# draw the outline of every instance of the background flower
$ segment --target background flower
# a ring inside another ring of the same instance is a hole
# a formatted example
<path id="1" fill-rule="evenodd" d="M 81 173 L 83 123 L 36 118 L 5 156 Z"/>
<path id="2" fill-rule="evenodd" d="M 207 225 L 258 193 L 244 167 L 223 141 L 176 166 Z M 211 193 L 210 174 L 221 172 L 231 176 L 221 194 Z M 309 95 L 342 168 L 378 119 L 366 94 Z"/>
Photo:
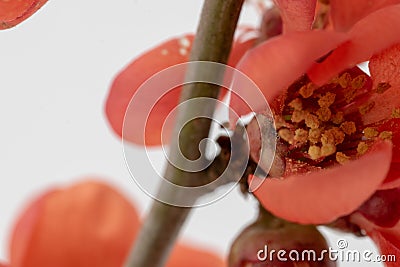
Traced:
<path id="1" fill-rule="evenodd" d="M 33 14 L 45 4 L 47 0 L 22 0 L 18 1 L 0 1 L 0 30 L 10 28 L 20 23 L 29 17 Z"/>
<path id="2" fill-rule="evenodd" d="M 129 252 L 141 223 L 135 208 L 126 198 L 113 188 L 106 184 L 96 181 L 96 178 L 89 178 L 65 188 L 55 188 L 45 192 L 31 202 L 16 222 L 10 245 L 10 267 L 48 267 L 57 266 L 64 267 L 78 266 L 116 267 L 122 266 Z M 179 244 L 173 250 L 171 257 L 166 266 L 177 267 L 191 265 L 194 258 L 197 266 L 212 267 L 224 266 L 223 260 L 209 252 Z"/>

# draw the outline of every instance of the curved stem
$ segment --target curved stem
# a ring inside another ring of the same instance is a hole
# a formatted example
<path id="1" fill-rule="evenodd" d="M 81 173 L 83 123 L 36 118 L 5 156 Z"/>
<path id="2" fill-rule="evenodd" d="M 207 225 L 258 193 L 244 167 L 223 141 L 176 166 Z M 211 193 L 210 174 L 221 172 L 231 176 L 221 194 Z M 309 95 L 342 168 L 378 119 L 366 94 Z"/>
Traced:
<path id="1" fill-rule="evenodd" d="M 127 267 L 160 267 L 164 265 L 182 226 L 192 209 L 172 206 L 159 202 L 155 200 L 139 234 L 125 265 Z M 244 0 L 205 0 L 195 40 L 193 46 L 190 59 L 194 61 L 210 61 L 222 63 L 226 63 L 229 55 L 237 22 Z M 178 119 L 175 128 L 175 133 L 180 135 L 179 146 L 175 144 L 171 145 L 170 157 L 181 153 L 189 159 L 196 159 L 200 156 L 199 145 L 200 141 L 208 137 L 211 121 L 207 119 L 197 119 L 185 124 L 189 115 L 193 116 L 193 110 L 187 108 L 179 111 Z M 189 186 L 199 184 L 205 184 L 209 179 L 207 172 L 188 173 L 168 164 L 164 177 L 175 184 Z M 181 97 L 181 102 L 190 99 L 201 97 L 217 98 L 219 94 L 219 87 L 214 85 L 202 83 L 195 83 L 184 86 Z M 213 102 L 202 107 L 202 111 L 194 111 L 204 115 L 204 109 L 212 116 L 215 108 Z M 160 188 L 159 195 L 174 197 L 175 193 L 165 188 Z M 190 201 L 194 204 L 199 196 L 192 196 Z M 196 70 L 189 70 L 187 71 L 196 76 Z"/>

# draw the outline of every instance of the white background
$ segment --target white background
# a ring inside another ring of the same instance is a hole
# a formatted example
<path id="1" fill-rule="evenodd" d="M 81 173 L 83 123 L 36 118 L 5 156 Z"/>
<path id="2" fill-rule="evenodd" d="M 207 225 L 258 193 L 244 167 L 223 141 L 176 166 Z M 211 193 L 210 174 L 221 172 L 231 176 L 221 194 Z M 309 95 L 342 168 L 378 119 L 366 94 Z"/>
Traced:
<path id="1" fill-rule="evenodd" d="M 39 12 L 16 28 L 0 32 L 0 197 L 0 260 L 7 260 L 9 238 L 16 216 L 35 195 L 54 186 L 63 186 L 85 177 L 98 177 L 117 187 L 134 201 L 143 215 L 148 209 L 151 199 L 141 192 L 131 178 L 125 165 L 120 141 L 110 130 L 105 119 L 103 108 L 108 88 L 115 74 L 135 57 L 145 50 L 170 37 L 195 30 L 202 2 L 198 0 L 157 0 L 120 0 L 116 1 L 74 0 L 66 1 L 54 0 L 48 2 Z M 212 205 L 195 210 L 183 232 L 184 239 L 224 254 L 228 251 L 230 243 L 239 230 L 255 216 L 255 202 L 245 199 L 235 190 L 226 197 Z M 240 20 L 257 26 L 259 17 L 254 8 L 247 6 Z M 351 249 L 374 249 L 371 242 L 345 236 Z M 334 249 L 335 241 L 344 235 L 326 231 Z M 343 263 L 339 266 L 365 266 L 365 263 Z M 367 266 L 383 266 L 379 264 L 371 264 Z"/>

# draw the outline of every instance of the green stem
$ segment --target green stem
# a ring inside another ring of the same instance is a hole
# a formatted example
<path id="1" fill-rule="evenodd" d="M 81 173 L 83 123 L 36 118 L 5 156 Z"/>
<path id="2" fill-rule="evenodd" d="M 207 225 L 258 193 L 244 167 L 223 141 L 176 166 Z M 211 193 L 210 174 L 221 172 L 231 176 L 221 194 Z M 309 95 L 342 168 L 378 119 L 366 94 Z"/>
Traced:
<path id="1" fill-rule="evenodd" d="M 125 267 L 159 267 L 164 266 L 181 228 L 192 209 L 172 206 L 159 202 L 155 200 L 126 262 Z M 205 0 L 200 21 L 190 57 L 191 61 L 210 61 L 222 63 L 227 63 L 237 23 L 244 0 Z M 211 123 L 210 119 L 197 119 L 185 124 L 188 118 L 193 117 L 195 111 L 204 116 L 206 111 L 211 117 L 215 108 L 214 103 L 206 103 L 201 110 L 195 110 L 191 107 L 179 111 L 175 132 L 175 136 L 180 133 L 179 145 L 172 143 L 170 154 L 173 158 L 180 153 L 192 160 L 200 157 L 199 145 L 200 141 L 208 137 Z M 165 172 L 164 177 L 174 183 L 180 185 L 193 186 L 210 182 L 207 172 L 188 173 L 169 164 Z M 200 83 L 192 83 L 184 87 L 181 97 L 181 102 L 190 99 L 201 97 L 217 98 L 219 94 L 219 87 L 210 84 Z M 159 195 L 172 197 L 177 193 L 164 188 L 160 188 Z M 199 196 L 193 196 L 190 201 L 194 204 Z M 196 74 L 195 69 L 187 72 Z"/>

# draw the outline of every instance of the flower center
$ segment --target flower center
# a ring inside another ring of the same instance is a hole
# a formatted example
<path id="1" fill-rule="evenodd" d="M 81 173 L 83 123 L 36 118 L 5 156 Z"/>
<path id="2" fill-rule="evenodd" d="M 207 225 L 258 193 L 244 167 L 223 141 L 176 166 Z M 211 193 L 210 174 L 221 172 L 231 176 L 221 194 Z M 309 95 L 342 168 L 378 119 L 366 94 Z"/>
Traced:
<path id="1" fill-rule="evenodd" d="M 281 141 L 287 145 L 287 153 L 286 157 L 321 167 L 337 162 L 342 164 L 367 152 L 370 146 L 377 138 L 384 139 L 391 139 L 391 131 L 379 132 L 376 127 L 365 127 L 362 121 L 362 116 L 370 111 L 375 104 L 369 100 L 371 94 L 372 82 L 370 77 L 357 68 L 353 68 L 342 73 L 325 85 L 318 87 L 309 81 L 308 77 L 303 77 L 289 87 L 278 116 L 275 116 L 277 131 Z"/>

